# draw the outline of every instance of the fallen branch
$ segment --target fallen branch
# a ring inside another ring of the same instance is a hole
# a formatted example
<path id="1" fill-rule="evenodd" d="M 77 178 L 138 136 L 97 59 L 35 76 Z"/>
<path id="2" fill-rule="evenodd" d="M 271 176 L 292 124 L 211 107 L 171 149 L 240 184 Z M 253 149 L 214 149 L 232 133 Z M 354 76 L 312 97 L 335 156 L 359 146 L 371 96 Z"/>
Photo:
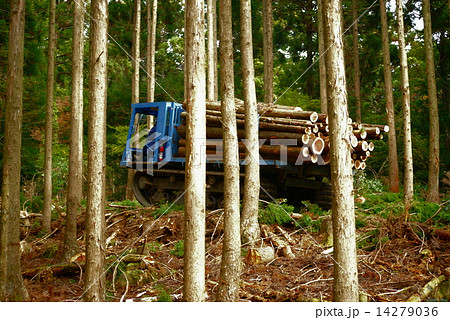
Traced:
<path id="1" fill-rule="evenodd" d="M 44 275 L 48 274 L 53 275 L 70 274 L 80 272 L 84 266 L 84 262 L 76 263 L 71 262 L 69 263 L 64 263 L 58 264 L 51 266 L 44 266 L 38 267 L 31 269 L 26 270 L 22 272 L 22 276 L 28 278 L 33 278 L 37 276 Z"/>
<path id="2" fill-rule="evenodd" d="M 420 302 L 426 299 L 445 279 L 445 275 L 441 275 L 441 276 L 435 278 L 430 281 L 417 293 L 411 296 L 407 301 L 408 302 Z"/>

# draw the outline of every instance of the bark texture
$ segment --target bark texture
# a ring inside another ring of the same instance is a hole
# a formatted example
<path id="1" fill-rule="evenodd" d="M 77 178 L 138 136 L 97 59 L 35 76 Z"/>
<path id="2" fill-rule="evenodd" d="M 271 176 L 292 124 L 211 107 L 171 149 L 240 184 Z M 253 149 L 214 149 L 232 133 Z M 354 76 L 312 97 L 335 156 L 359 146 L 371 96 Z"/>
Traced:
<path id="1" fill-rule="evenodd" d="M 155 62 L 156 40 L 157 14 L 158 0 L 147 0 L 147 27 L 148 31 L 147 44 L 147 77 L 147 102 L 153 102 L 155 98 Z"/>
<path id="2" fill-rule="evenodd" d="M 234 97 L 233 42 L 232 29 L 231 0 L 221 0 L 219 7 L 220 44 L 221 86 L 221 109 L 223 133 L 224 154 L 224 235 L 219 283 L 217 295 L 217 301 L 239 301 L 239 282 L 241 269 L 240 252 L 241 243 L 240 240 L 240 219 L 239 166 L 239 153 Z"/>
<path id="3" fill-rule="evenodd" d="M 52 153 L 53 131 L 53 109 L 54 105 L 55 67 L 56 35 L 55 25 L 56 7 L 56 0 L 51 0 L 49 7 L 49 29 L 47 67 L 47 93 L 46 114 L 45 137 L 44 173 L 44 201 L 42 221 L 42 226 L 44 231 L 50 232 L 52 204 Z"/>
<path id="4" fill-rule="evenodd" d="M 388 137 L 389 153 L 389 188 L 390 192 L 399 193 L 399 169 L 397 151 L 394 104 L 391 71 L 390 50 L 388 30 L 388 26 L 386 8 L 386 0 L 380 0 L 381 24 L 382 52 L 383 50 L 384 78 L 385 95 L 386 103 L 387 123 L 389 127 Z"/>
<path id="5" fill-rule="evenodd" d="M 241 36 L 242 68 L 243 85 L 244 89 L 245 117 L 245 126 L 246 150 L 245 173 L 243 203 L 241 218 L 241 236 L 243 244 L 252 245 L 260 238 L 260 230 L 258 220 L 259 192 L 260 188 L 259 149 L 258 115 L 255 84 L 254 80 L 253 45 L 252 35 L 251 4 L 251 0 L 242 0 L 240 4 Z"/>
<path id="6" fill-rule="evenodd" d="M 330 154 L 332 191 L 333 195 L 332 204 L 333 235 L 334 251 L 333 256 L 335 260 L 334 269 L 333 301 L 358 301 L 358 289 L 356 243 L 353 189 L 353 181 L 351 165 L 349 137 L 347 99 L 343 45 L 341 31 L 342 22 L 341 17 L 341 0 L 330 0 L 324 6 L 324 23 L 327 42 L 327 73 L 328 109 L 330 133 Z"/>
<path id="7" fill-rule="evenodd" d="M 428 185 L 427 201 L 438 203 L 440 202 L 439 193 L 439 161 L 440 157 L 439 142 L 439 120 L 436 82 L 434 56 L 430 7 L 430 0 L 423 0 L 424 33 L 426 61 L 427 82 L 428 86 L 428 101 L 430 121 L 430 131 L 429 162 Z"/>
<path id="8" fill-rule="evenodd" d="M 410 97 L 410 93 L 408 69 L 406 47 L 404 34 L 403 7 L 402 0 L 396 0 L 397 9 L 398 31 L 400 57 L 401 77 L 401 86 L 403 115 L 404 137 L 404 192 L 405 214 L 407 219 L 409 214 L 409 210 L 411 206 L 413 197 L 413 164 L 412 147 L 411 126 Z"/>
<path id="9" fill-rule="evenodd" d="M 207 42 L 208 54 L 208 58 L 207 91 L 207 99 L 211 101 L 218 101 L 218 87 L 217 64 L 217 25 L 216 0 L 207 0 L 207 19 L 208 35 Z"/>
<path id="10" fill-rule="evenodd" d="M 84 41 L 84 5 L 75 1 L 73 4 L 74 13 L 73 18 L 74 23 L 73 32 L 72 81 L 70 127 L 69 175 L 67 202 L 67 210 L 65 231 L 64 238 L 64 260 L 67 261 L 79 251 L 79 247 L 77 243 L 77 215 L 81 207 L 82 191 L 82 181 L 83 177 L 82 172 L 83 148 L 83 73 Z"/>
<path id="11" fill-rule="evenodd" d="M 2 196 L 0 220 L 0 301 L 27 301 L 29 298 L 27 290 L 24 284 L 21 272 L 19 247 L 20 237 L 19 227 L 20 201 L 20 181 L 21 159 L 22 125 L 23 83 L 24 32 L 25 16 L 25 0 L 12 0 L 11 5 L 9 37 L 7 78 L 5 115 L 5 128 L 3 156 Z"/>
<path id="12" fill-rule="evenodd" d="M 323 0 L 317 0 L 318 14 L 318 39 L 319 61 L 319 67 L 320 89 L 321 113 L 327 114 L 327 85 L 326 72 L 325 53 L 325 49 L 323 19 Z"/>
<path id="13" fill-rule="evenodd" d="M 105 301 L 105 219 L 104 215 L 105 209 L 105 177 L 106 155 L 106 116 L 107 94 L 107 50 L 108 0 L 93 0 L 91 4 L 91 15 L 90 54 L 89 105 L 88 145 L 89 149 L 88 164 L 88 188 L 86 214 L 86 264 L 84 301 Z"/>
<path id="14" fill-rule="evenodd" d="M 206 87 L 204 13 L 202 0 L 186 0 L 185 19 L 185 84 L 186 110 L 189 115 L 187 123 L 187 151 L 186 162 L 185 191 L 184 256 L 184 276 L 183 299 L 187 301 L 205 301 L 205 245 L 206 175 L 206 149 L 205 145 L 206 135 Z"/>
<path id="15" fill-rule="evenodd" d="M 263 0 L 263 44 L 264 66 L 264 102 L 270 104 L 274 102 L 273 89 L 273 36 L 272 5 L 272 0 Z"/>

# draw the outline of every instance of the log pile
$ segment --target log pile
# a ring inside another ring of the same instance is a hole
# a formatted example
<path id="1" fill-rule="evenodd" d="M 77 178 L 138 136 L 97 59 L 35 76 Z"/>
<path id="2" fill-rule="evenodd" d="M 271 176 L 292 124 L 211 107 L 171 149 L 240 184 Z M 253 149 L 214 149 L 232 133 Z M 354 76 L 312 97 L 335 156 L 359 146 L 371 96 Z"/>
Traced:
<path id="1" fill-rule="evenodd" d="M 330 152 L 328 118 L 327 114 L 322 114 L 312 111 L 304 111 L 298 107 L 271 105 L 258 102 L 259 122 L 260 156 L 264 160 L 280 160 L 299 165 L 306 163 L 312 163 L 320 165 L 328 165 L 330 161 Z M 352 166 L 356 169 L 364 169 L 366 166 L 365 162 L 374 150 L 373 140 L 383 140 L 383 133 L 389 132 L 389 127 L 385 125 L 380 125 L 356 123 L 349 119 L 349 135 L 348 140 L 352 148 Z M 207 122 L 206 134 L 207 138 L 206 146 L 208 155 L 215 155 L 220 157 L 222 149 L 221 141 L 223 132 L 220 108 L 220 102 L 207 102 L 206 118 Z M 238 131 L 240 159 L 245 159 L 245 121 L 244 106 L 242 101 L 236 101 L 236 119 Z M 186 121 L 189 116 L 186 111 L 181 114 L 184 123 L 177 128 L 178 133 L 181 138 L 179 142 L 178 156 L 186 156 Z"/>

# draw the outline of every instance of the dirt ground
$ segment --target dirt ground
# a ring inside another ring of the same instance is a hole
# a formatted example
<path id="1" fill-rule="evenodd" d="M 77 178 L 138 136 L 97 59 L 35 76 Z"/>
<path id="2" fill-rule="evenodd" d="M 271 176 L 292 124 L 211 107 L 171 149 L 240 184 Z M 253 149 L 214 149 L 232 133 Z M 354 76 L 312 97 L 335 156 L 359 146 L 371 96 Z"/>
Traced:
<path id="1" fill-rule="evenodd" d="M 176 211 L 156 219 L 151 215 L 155 208 L 137 208 L 115 207 L 107 210 L 107 259 L 106 288 L 108 301 L 181 301 L 183 282 L 183 252 L 182 248 L 183 230 L 183 211 Z M 405 301 L 415 294 L 419 294 L 427 282 L 440 277 L 450 279 L 450 244 L 447 230 L 436 231 L 431 226 L 395 221 L 381 221 L 376 216 L 365 227 L 358 229 L 358 239 L 371 244 L 358 247 L 359 288 L 363 301 Z M 263 228 L 265 239 L 258 245 L 272 247 L 276 253 L 275 257 L 262 263 L 254 250 L 242 249 L 243 265 L 241 279 L 240 300 L 245 301 L 332 301 L 333 265 L 332 256 L 323 252 L 329 248 L 322 244 L 325 236 L 320 233 L 307 232 L 292 225 L 285 227 L 267 226 Z M 64 264 L 60 262 L 64 227 L 58 222 L 52 223 L 53 233 L 39 237 L 32 223 L 40 217 L 29 217 L 22 220 L 22 269 L 27 287 L 32 301 L 81 301 L 83 292 L 83 278 L 84 254 L 79 255 L 74 263 Z M 214 301 L 219 275 L 223 230 L 222 215 L 218 211 L 207 214 L 206 251 L 206 271 L 207 301 Z M 81 216 L 78 223 L 80 248 L 84 249 L 83 232 L 84 222 Z M 427 297 L 419 297 L 423 300 L 447 300 L 434 292 Z M 369 239 L 375 228 L 379 228 L 377 239 Z M 287 254 L 282 245 L 290 248 L 291 254 Z"/>

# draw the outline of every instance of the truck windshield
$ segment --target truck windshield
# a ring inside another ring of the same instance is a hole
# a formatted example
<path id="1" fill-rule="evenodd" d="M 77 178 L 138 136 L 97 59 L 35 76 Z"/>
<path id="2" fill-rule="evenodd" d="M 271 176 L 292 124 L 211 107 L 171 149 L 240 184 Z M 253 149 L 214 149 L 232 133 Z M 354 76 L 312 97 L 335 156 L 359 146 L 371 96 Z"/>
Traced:
<path id="1" fill-rule="evenodd" d="M 149 134 L 150 129 L 154 127 L 154 117 L 149 115 L 140 113 L 136 113 L 135 117 L 134 122 L 133 130 L 131 138 L 131 147 L 135 149 L 143 149 L 143 148 L 147 142 L 147 138 Z"/>

